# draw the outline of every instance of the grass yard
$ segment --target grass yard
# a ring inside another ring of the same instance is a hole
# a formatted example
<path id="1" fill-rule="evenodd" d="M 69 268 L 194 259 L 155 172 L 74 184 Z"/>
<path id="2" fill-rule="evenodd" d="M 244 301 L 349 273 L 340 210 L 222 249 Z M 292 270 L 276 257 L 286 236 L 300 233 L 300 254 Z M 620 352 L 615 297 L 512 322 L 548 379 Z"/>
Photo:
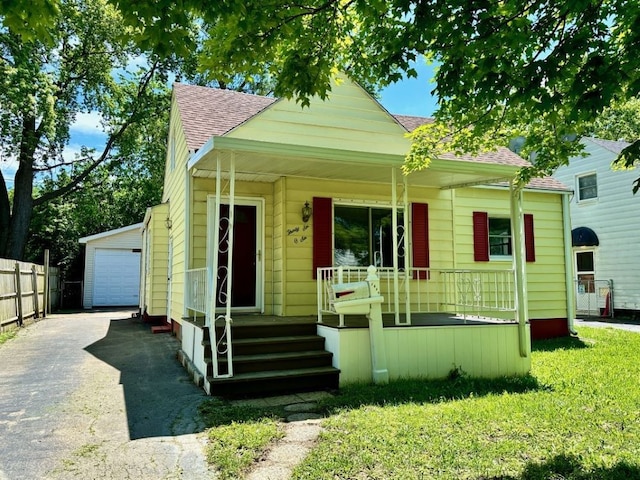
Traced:
<path id="1" fill-rule="evenodd" d="M 454 375 L 450 380 L 436 382 L 402 381 L 383 386 L 351 386 L 321 406 L 327 417 L 318 445 L 294 472 L 293 479 L 556 479 L 640 479 L 640 335 L 618 330 L 581 328 L 579 337 L 539 342 L 534 345 L 531 376 L 494 380 L 476 380 Z M 259 428 L 265 417 L 272 422 L 276 411 L 243 410 L 234 412 L 232 407 L 218 408 L 212 433 L 236 420 L 251 430 Z M 254 448 L 257 458 L 271 439 Z M 245 469 L 234 470 L 238 479 Z"/>
<path id="2" fill-rule="evenodd" d="M 4 332 L 0 333 L 0 345 L 10 340 L 16 336 L 18 331 L 18 329 L 11 329 Z"/>

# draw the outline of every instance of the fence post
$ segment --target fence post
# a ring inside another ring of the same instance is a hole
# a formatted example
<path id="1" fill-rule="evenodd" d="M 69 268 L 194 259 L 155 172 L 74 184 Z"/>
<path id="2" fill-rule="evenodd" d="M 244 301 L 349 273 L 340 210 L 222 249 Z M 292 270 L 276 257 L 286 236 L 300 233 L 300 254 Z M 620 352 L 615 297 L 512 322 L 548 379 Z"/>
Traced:
<path id="1" fill-rule="evenodd" d="M 34 299 L 33 297 L 34 307 L 34 314 L 36 319 L 39 318 L 39 304 L 38 281 L 38 274 L 36 265 L 34 264 L 32 267 L 32 279 L 33 291 Z"/>
<path id="2" fill-rule="evenodd" d="M 19 326 L 23 326 L 23 313 L 21 281 L 21 275 L 20 264 L 16 262 L 15 267 L 15 275 L 16 295 L 18 322 Z"/>
<path id="3" fill-rule="evenodd" d="M 43 304 L 43 318 L 45 318 L 47 314 L 51 312 L 50 295 L 50 281 L 49 277 L 50 273 L 49 262 L 49 257 L 50 253 L 49 249 L 45 249 L 44 254 L 44 281 Z"/>

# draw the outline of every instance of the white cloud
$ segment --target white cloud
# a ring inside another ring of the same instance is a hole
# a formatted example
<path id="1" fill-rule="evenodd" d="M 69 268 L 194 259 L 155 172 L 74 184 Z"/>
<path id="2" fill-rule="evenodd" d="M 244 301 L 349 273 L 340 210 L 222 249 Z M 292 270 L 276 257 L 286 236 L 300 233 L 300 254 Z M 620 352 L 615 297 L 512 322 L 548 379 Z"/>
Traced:
<path id="1" fill-rule="evenodd" d="M 102 117 L 99 112 L 91 112 L 87 113 L 81 113 L 77 114 L 75 122 L 71 126 L 71 134 L 98 135 L 104 135 L 101 125 Z"/>

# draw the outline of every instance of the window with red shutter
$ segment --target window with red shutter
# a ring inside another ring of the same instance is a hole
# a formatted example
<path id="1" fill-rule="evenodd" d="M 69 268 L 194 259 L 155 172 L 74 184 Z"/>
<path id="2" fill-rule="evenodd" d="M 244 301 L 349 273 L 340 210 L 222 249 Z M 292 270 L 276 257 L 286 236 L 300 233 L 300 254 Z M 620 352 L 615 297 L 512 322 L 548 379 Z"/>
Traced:
<path id="1" fill-rule="evenodd" d="M 429 250 L 428 205 L 420 203 L 414 203 L 411 205 L 412 225 L 412 253 L 413 267 L 420 268 L 428 268 L 430 265 Z M 414 271 L 413 279 L 428 279 L 428 272 L 422 271 Z"/>
<path id="2" fill-rule="evenodd" d="M 488 214 L 485 212 L 473 212 L 473 228 L 474 250 L 474 260 L 485 262 L 489 261 L 489 249 L 488 226 Z"/>
<path id="3" fill-rule="evenodd" d="M 526 258 L 526 262 L 535 262 L 535 248 L 534 233 L 534 229 L 533 214 L 524 214 L 524 226 L 525 236 Z"/>
<path id="4" fill-rule="evenodd" d="M 317 268 L 322 267 L 331 267 L 333 262 L 332 253 L 332 202 L 331 198 L 315 197 L 313 199 L 313 266 L 313 278 L 317 279 Z"/>
<path id="5" fill-rule="evenodd" d="M 475 261 L 489 261 L 490 257 L 496 258 L 503 257 L 509 257 L 512 253 L 512 244 L 510 220 L 503 217 L 492 218 L 485 212 L 473 212 L 473 219 L 474 249 L 474 257 Z M 535 248 L 533 214 L 524 214 L 524 226 L 526 258 L 526 262 L 535 262 Z"/>

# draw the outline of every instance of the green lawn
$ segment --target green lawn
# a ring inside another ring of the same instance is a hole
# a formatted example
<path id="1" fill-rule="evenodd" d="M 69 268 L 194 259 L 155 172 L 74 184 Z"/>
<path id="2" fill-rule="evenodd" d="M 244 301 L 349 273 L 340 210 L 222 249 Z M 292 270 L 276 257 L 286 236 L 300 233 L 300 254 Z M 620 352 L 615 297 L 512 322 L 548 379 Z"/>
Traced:
<path id="1" fill-rule="evenodd" d="M 532 358 L 532 371 L 529 377 L 484 381 L 459 377 L 437 382 L 403 381 L 384 386 L 358 386 L 342 389 L 341 394 L 329 400 L 322 406 L 327 415 L 318 445 L 294 472 L 293 479 L 555 479 L 621 479 L 640 478 L 640 335 L 622 331 L 582 328 L 579 339 L 563 339 L 535 343 Z M 227 410 L 248 427 L 262 423 L 260 412 L 234 412 Z M 228 424 L 232 419 L 223 419 L 216 424 Z M 273 410 L 261 416 L 274 416 Z"/>

